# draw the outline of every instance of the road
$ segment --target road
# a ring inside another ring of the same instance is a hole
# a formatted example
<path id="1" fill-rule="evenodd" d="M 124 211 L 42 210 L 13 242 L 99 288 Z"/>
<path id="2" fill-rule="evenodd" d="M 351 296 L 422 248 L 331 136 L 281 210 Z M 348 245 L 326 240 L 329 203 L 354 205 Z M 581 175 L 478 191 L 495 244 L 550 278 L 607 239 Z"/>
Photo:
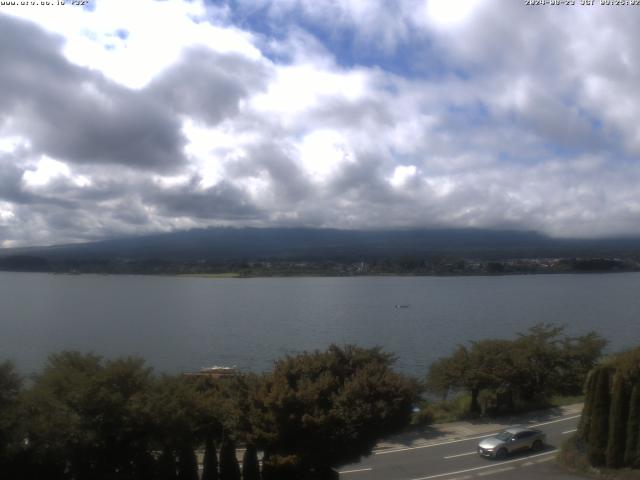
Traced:
<path id="1" fill-rule="evenodd" d="M 513 455 L 502 461 L 491 460 L 480 457 L 476 454 L 476 447 L 480 439 L 491 435 L 486 434 L 455 440 L 443 441 L 421 446 L 378 451 L 358 463 L 344 466 L 339 469 L 341 480 L 461 480 L 480 479 L 489 475 L 493 478 L 508 478 L 517 474 L 518 478 L 549 478 L 549 468 L 554 469 L 552 462 L 561 443 L 577 428 L 579 414 L 528 425 L 545 431 L 547 438 L 547 445 L 542 452 L 527 452 Z M 557 478 L 579 478 L 568 474 Z"/>

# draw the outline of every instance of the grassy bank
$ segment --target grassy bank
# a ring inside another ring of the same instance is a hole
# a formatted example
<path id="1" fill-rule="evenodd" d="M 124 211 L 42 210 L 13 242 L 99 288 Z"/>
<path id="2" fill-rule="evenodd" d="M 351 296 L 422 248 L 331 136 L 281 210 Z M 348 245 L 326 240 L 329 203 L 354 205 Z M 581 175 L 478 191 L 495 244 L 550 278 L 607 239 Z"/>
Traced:
<path id="1" fill-rule="evenodd" d="M 426 426 L 433 423 L 445 423 L 464 420 L 478 417 L 473 417 L 469 414 L 470 396 L 466 394 L 462 394 L 457 397 L 437 402 L 425 402 L 419 406 L 420 410 L 414 413 L 413 426 Z M 563 396 L 557 395 L 545 402 L 515 403 L 513 411 L 500 413 L 492 412 L 487 412 L 480 416 L 486 418 L 498 418 L 501 416 L 525 413 L 543 409 L 565 406 L 583 402 L 585 396 Z"/>

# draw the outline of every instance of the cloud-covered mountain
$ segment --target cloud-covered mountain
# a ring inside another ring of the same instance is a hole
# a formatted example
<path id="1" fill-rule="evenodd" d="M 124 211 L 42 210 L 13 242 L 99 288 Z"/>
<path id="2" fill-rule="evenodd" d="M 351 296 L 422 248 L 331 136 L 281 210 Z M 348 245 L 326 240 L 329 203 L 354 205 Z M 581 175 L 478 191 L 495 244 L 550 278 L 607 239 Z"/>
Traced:
<path id="1" fill-rule="evenodd" d="M 555 239 L 533 232 L 504 231 L 477 229 L 399 230 L 351 230 L 284 228 L 267 229 L 247 228 L 220 228 L 216 229 L 197 229 L 173 233 L 124 238 L 89 243 L 43 247 L 0 249 L 0 257 L 24 255 L 56 261 L 98 259 L 117 259 L 183 261 L 209 260 L 214 261 L 275 259 L 311 261 L 320 260 L 353 261 L 406 258 L 413 257 L 425 259 L 450 255 L 458 257 L 486 259 L 506 259 L 510 258 L 604 256 L 640 254 L 640 238 L 612 238 L 595 240 L 573 239 Z"/>

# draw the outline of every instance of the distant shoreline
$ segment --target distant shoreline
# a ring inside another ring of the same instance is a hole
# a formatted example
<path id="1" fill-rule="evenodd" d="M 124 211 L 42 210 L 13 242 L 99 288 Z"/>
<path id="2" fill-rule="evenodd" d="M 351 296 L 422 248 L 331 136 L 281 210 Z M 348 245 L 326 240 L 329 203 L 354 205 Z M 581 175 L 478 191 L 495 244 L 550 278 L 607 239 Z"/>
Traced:
<path id="1" fill-rule="evenodd" d="M 262 278 L 354 278 L 377 277 L 396 277 L 400 278 L 415 277 L 437 277 L 441 278 L 462 277 L 496 277 L 519 276 L 548 275 L 576 275 L 609 274 L 640 273 L 640 270 L 594 271 L 562 271 L 528 272 L 482 273 L 369 273 L 347 274 L 325 273 L 311 273 L 261 274 L 245 274 L 236 272 L 214 273 L 151 273 L 129 272 L 112 272 L 108 273 L 92 272 L 80 272 L 76 273 L 66 272 L 26 271 L 0 270 L 0 273 L 18 273 L 25 274 L 30 273 L 66 276 L 88 275 L 97 276 L 132 276 L 155 277 L 190 278 L 213 279 L 239 279 Z"/>

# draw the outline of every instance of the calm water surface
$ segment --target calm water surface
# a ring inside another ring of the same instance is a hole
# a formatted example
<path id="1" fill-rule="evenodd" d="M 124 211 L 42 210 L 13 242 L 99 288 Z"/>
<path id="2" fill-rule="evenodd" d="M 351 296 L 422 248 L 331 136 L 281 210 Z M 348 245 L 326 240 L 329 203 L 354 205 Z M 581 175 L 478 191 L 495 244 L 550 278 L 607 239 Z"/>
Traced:
<path id="1" fill-rule="evenodd" d="M 567 324 L 567 333 L 580 334 L 592 329 L 611 340 L 611 350 L 640 344 L 640 273 L 615 274 L 506 276 L 502 277 L 390 277 L 221 279 L 129 276 L 21 274 L 0 272 L 0 359 L 12 358 L 24 373 L 40 370 L 48 354 L 65 349 L 91 351 L 105 356 L 140 355 L 159 371 L 174 372 L 193 370 L 213 364 L 234 365 L 246 370 L 263 371 L 284 354 L 323 348 L 332 343 L 356 343 L 363 346 L 379 345 L 399 356 L 397 366 L 407 373 L 423 376 L 432 360 L 450 353 L 456 344 L 489 337 L 510 338 L 539 321 Z M 396 304 L 411 305 L 397 310 Z"/>

